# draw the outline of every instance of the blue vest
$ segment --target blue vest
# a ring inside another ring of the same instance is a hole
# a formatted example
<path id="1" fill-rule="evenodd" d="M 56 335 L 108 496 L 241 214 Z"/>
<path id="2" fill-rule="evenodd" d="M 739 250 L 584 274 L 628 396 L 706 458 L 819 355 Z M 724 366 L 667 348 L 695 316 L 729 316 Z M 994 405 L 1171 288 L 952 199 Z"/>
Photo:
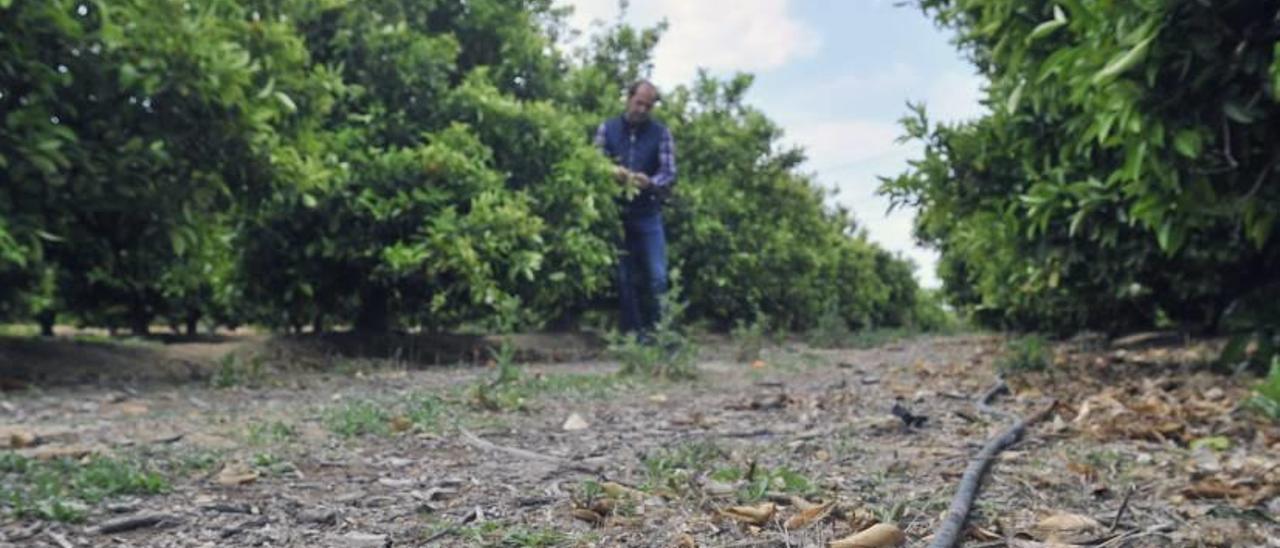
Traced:
<path id="1" fill-rule="evenodd" d="M 659 151 L 661 140 L 666 131 L 665 126 L 651 120 L 635 125 L 628 123 L 622 115 L 605 121 L 605 136 L 604 151 L 616 164 L 652 177 L 657 173 L 660 167 Z M 661 206 L 660 197 L 651 189 L 646 189 L 623 206 L 628 216 L 657 212 Z"/>

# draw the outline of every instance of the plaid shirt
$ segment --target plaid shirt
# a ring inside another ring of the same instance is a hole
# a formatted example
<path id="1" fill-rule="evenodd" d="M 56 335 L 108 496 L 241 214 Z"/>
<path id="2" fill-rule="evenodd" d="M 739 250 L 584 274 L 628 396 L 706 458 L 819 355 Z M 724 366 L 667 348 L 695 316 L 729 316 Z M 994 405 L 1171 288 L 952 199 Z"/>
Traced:
<path id="1" fill-rule="evenodd" d="M 673 138 L 669 130 L 664 127 L 659 142 L 659 170 L 649 178 L 651 182 L 655 187 L 665 187 L 671 184 L 676 178 L 675 147 Z M 598 126 L 593 141 L 597 148 L 604 150 L 606 141 L 606 125 L 603 123 Z"/>

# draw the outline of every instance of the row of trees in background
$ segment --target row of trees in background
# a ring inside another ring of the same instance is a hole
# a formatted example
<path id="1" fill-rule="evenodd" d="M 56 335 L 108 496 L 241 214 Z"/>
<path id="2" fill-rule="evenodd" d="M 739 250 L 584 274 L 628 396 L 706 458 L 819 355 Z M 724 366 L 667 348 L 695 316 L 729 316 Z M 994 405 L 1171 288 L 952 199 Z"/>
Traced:
<path id="1" fill-rule="evenodd" d="M 1123 2 L 1084 0 L 919 0 L 915 3 L 942 25 L 956 31 L 958 44 L 988 82 L 985 102 L 991 114 L 973 122 L 932 126 L 921 108 L 904 122 L 910 136 L 924 144 L 924 153 L 906 174 L 885 180 L 881 188 L 899 204 L 918 205 L 917 237 L 941 251 L 940 274 L 947 298 L 987 325 L 1068 332 L 1083 328 L 1117 331 L 1163 324 L 1210 330 L 1247 325 L 1280 325 L 1280 241 L 1275 233 L 1280 203 L 1280 3 L 1251 0 L 1139 0 Z"/>
<path id="2" fill-rule="evenodd" d="M 599 121 L 618 112 L 623 85 L 645 74 L 662 28 L 609 27 L 569 53 L 564 11 L 543 0 L 217 0 L 183 3 L 164 0 L 0 0 L 0 319 L 124 327 L 142 334 L 156 321 L 179 325 L 256 323 L 276 328 L 351 326 L 373 330 L 412 327 L 445 329 L 472 323 L 503 329 L 569 322 L 588 309 L 612 306 L 612 267 L 620 228 L 607 161 L 590 146 L 589 134 Z M 916 287 L 909 263 L 869 243 L 847 212 L 824 206 L 826 192 L 798 169 L 804 152 L 779 147 L 780 128 L 742 101 L 751 81 L 746 75 L 722 81 L 703 76 L 689 86 L 669 91 L 658 115 L 673 128 L 680 154 L 681 182 L 668 218 L 673 265 L 682 272 L 689 315 L 724 326 L 764 313 L 780 328 L 805 329 L 828 310 L 852 326 L 920 324 L 936 317 L 936 307 Z"/>

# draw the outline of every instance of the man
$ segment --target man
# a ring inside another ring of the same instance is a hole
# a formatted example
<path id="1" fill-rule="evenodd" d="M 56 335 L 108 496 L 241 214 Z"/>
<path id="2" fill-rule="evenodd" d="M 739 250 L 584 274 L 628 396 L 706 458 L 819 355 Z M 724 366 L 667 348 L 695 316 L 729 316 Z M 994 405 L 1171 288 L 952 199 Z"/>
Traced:
<path id="1" fill-rule="evenodd" d="M 623 254 L 619 262 L 618 285 L 620 297 L 621 327 L 624 332 L 637 333 L 646 341 L 661 315 L 660 299 L 668 286 L 665 236 L 662 214 L 662 199 L 670 190 L 676 176 L 674 143 L 668 128 L 650 118 L 650 114 L 659 97 L 658 91 L 652 83 L 643 80 L 629 86 L 625 110 L 621 116 L 607 120 L 599 126 L 594 139 L 596 145 L 615 162 L 614 176 L 619 183 L 636 187 L 640 191 L 622 203 L 622 217 L 624 228 Z"/>

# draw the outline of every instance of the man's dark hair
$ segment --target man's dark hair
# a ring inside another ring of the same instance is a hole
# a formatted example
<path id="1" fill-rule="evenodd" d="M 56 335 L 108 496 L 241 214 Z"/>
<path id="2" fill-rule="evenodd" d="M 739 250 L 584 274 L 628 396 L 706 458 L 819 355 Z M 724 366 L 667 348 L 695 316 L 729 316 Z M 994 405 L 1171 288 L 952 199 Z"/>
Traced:
<path id="1" fill-rule="evenodd" d="M 634 82 L 628 88 L 627 98 L 630 99 L 637 93 L 642 86 L 647 86 L 654 90 L 655 97 L 655 101 L 661 101 L 661 95 L 656 85 L 655 85 L 650 81 L 646 79 L 642 79 Z"/>

